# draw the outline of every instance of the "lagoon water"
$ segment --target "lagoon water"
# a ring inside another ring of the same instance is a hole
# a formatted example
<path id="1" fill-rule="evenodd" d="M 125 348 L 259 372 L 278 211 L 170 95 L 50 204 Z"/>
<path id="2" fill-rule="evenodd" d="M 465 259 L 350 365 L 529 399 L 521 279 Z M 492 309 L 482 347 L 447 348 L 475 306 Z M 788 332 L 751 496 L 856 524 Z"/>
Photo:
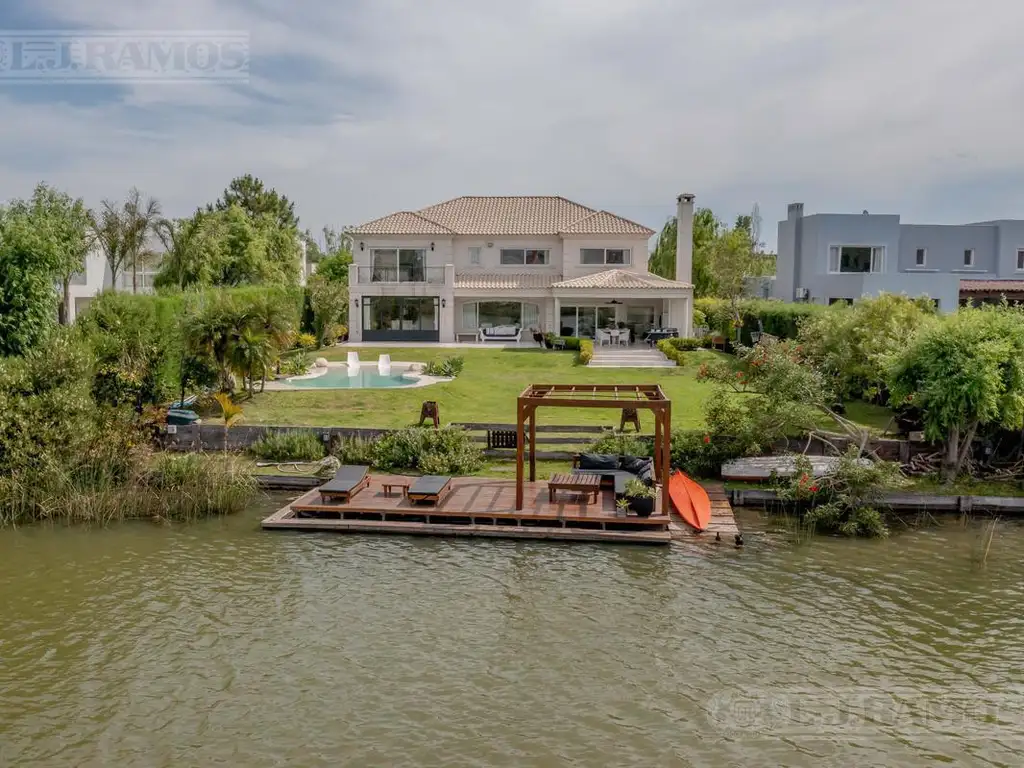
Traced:
<path id="1" fill-rule="evenodd" d="M 800 545 L 750 512 L 742 515 L 748 546 L 658 548 L 263 533 L 257 520 L 281 501 L 272 499 L 243 516 L 182 526 L 127 524 L 101 529 L 39 527 L 0 531 L 0 766 L 655 766 L 1019 765 L 1024 742 L 1024 558 L 1024 527 L 1003 522 L 983 566 L 980 523 L 962 527 L 954 520 L 877 543 L 819 539 Z"/>

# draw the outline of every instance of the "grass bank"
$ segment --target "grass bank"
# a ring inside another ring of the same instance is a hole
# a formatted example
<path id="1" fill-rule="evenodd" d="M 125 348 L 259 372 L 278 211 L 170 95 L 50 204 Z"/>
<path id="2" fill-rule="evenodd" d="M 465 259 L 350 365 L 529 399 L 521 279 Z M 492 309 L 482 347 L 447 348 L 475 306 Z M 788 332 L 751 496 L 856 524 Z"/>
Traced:
<path id="1" fill-rule="evenodd" d="M 361 360 L 372 362 L 382 353 L 390 354 L 393 361 L 424 362 L 457 354 L 465 359 L 464 372 L 456 380 L 423 388 L 388 390 L 322 390 L 266 392 L 243 404 L 245 423 L 258 424 L 399 428 L 417 423 L 422 401 L 435 400 L 439 405 L 442 422 L 515 422 L 516 396 L 531 383 L 552 383 L 585 385 L 652 383 L 660 385 L 673 404 L 672 423 L 675 428 L 694 429 L 702 427 L 704 402 L 710 397 L 714 387 L 696 379 L 700 364 L 725 357 L 721 353 L 702 351 L 688 353 L 683 366 L 672 368 L 634 369 L 593 368 L 575 365 L 575 353 L 533 349 L 497 349 L 359 348 Z M 619 412 L 615 409 L 541 409 L 539 423 L 619 426 Z M 874 427 L 884 427 L 889 417 L 888 410 L 859 404 L 850 417 Z M 335 347 L 315 353 L 333 361 L 344 361 L 349 348 Z M 651 415 L 640 411 L 645 431 L 654 429 Z"/>

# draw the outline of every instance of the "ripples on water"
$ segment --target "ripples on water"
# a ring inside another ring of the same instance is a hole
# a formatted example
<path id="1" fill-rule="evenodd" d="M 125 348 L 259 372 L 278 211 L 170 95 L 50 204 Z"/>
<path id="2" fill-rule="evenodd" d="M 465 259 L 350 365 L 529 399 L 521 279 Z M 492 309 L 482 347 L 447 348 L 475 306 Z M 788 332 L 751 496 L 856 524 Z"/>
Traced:
<path id="1" fill-rule="evenodd" d="M 1004 523 L 984 568 L 977 561 L 979 527 L 944 526 L 870 543 L 821 539 L 797 547 L 778 534 L 750 535 L 746 549 L 643 548 L 483 541 L 268 534 L 255 528 L 263 509 L 243 517 L 177 528 L 130 524 L 103 530 L 37 528 L 0 533 L 0 765 L 56 766 L 620 765 L 805 766 L 974 764 L 1019 765 L 1023 647 L 1020 613 L 1024 568 L 1017 555 L 1024 529 Z"/>

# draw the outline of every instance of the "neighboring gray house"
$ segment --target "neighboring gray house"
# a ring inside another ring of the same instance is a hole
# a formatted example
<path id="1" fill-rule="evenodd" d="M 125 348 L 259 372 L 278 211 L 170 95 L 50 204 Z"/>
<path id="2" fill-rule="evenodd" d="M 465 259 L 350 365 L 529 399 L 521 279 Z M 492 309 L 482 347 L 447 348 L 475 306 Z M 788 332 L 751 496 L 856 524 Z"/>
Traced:
<path id="1" fill-rule="evenodd" d="M 889 292 L 931 297 L 942 311 L 954 311 L 964 299 L 992 299 L 1004 294 L 1012 299 L 1024 297 L 1024 220 L 1002 220 L 959 225 L 927 225 L 901 224 L 900 215 L 854 214 L 817 214 L 805 216 L 803 203 L 789 204 L 787 220 L 779 222 L 777 272 L 771 295 L 778 299 L 826 304 Z"/>

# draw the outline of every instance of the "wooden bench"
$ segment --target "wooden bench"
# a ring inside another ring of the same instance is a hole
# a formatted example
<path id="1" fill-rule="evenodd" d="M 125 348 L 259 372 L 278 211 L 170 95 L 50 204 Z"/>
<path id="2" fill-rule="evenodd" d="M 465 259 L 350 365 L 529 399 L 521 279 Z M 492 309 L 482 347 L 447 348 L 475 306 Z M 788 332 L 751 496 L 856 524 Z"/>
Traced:
<path id="1" fill-rule="evenodd" d="M 561 473 L 553 476 L 548 483 L 550 504 L 555 502 L 555 495 L 558 490 L 563 490 L 592 496 L 594 504 L 599 500 L 601 477 L 597 475 L 573 474 Z"/>

